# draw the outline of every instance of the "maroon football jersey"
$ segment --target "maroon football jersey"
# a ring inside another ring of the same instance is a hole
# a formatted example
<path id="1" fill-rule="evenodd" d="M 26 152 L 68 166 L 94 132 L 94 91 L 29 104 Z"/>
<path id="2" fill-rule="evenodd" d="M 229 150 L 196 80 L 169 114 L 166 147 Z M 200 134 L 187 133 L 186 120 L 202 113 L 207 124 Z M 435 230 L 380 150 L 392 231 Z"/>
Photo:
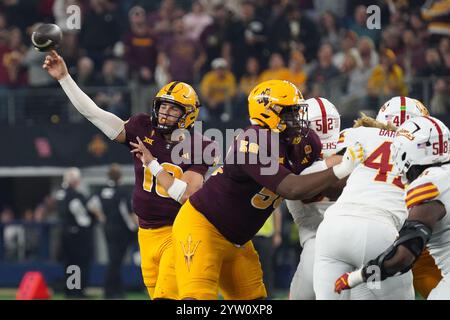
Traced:
<path id="1" fill-rule="evenodd" d="M 207 218 L 221 233 L 230 242 L 241 245 L 252 239 L 276 207 L 281 203 L 282 198 L 274 192 L 282 180 L 291 173 L 298 174 L 320 157 L 322 145 L 318 136 L 311 130 L 306 138 L 302 138 L 298 145 L 289 145 L 279 142 L 279 155 L 271 154 L 278 160 L 276 164 L 277 168 L 276 172 L 269 175 L 262 173 L 261 169 L 270 167 L 257 159 L 257 164 L 230 164 L 230 159 L 242 158 L 242 153 L 246 153 L 246 160 L 250 159 L 248 155 L 264 152 L 270 154 L 274 149 L 270 138 L 258 141 L 256 145 L 249 142 L 245 135 L 239 135 L 227 155 L 224 166 L 211 176 L 200 190 L 190 197 L 191 204 Z M 269 131 L 256 126 L 248 126 L 245 131 L 253 130 L 257 131 L 264 130 Z"/>
<path id="2" fill-rule="evenodd" d="M 182 163 L 173 164 L 171 154 L 175 144 L 166 142 L 162 135 L 152 128 L 150 116 L 147 114 L 137 114 L 129 119 L 125 125 L 126 135 L 126 143 L 131 149 L 130 142 L 137 142 L 136 137 L 138 136 L 164 169 L 179 179 L 185 171 L 194 171 L 204 176 L 210 165 L 199 159 L 203 159 L 202 154 L 193 154 L 197 150 L 203 152 L 204 148 L 212 142 L 206 138 L 195 132 L 191 134 L 191 139 L 201 143 L 200 148 L 195 148 L 193 142 L 190 152 L 178 155 L 187 160 Z M 159 185 L 157 180 L 152 174 L 148 168 L 144 168 L 141 161 L 136 157 L 134 157 L 135 179 L 135 184 L 133 194 L 133 210 L 138 215 L 140 228 L 157 228 L 168 225 L 172 225 L 181 205 L 170 197 L 164 189 Z"/>

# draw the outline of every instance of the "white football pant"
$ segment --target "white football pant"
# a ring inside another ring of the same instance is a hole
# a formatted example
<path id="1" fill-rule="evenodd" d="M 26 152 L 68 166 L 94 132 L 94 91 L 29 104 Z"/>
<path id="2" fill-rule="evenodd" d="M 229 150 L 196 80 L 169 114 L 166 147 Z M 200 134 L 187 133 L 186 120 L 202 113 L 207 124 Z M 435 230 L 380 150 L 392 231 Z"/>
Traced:
<path id="1" fill-rule="evenodd" d="M 316 237 L 313 284 L 317 300 L 326 299 L 334 300 L 341 299 L 393 299 L 403 300 L 415 298 L 412 280 L 413 280 L 411 271 L 399 276 L 392 277 L 382 281 L 364 283 L 356 287 L 348 294 L 349 290 L 343 291 L 347 294 L 338 294 L 334 292 L 335 282 L 342 274 L 353 271 L 360 268 L 370 260 L 375 258 L 388 248 L 395 240 L 398 234 L 394 225 L 380 219 L 371 219 L 363 217 L 343 215 L 336 215 L 337 208 L 330 207 L 325 214 L 325 218 L 318 229 Z"/>

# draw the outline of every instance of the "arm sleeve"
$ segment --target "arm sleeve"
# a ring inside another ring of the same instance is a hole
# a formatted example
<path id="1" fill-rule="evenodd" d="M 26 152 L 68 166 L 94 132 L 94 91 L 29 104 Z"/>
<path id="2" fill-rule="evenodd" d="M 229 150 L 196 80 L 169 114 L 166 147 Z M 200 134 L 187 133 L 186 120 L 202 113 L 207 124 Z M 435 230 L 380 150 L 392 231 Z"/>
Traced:
<path id="1" fill-rule="evenodd" d="M 116 138 L 124 128 L 124 121 L 115 115 L 98 107 L 93 100 L 82 91 L 69 74 L 61 80 L 59 82 L 64 91 L 76 109 L 113 141 Z"/>

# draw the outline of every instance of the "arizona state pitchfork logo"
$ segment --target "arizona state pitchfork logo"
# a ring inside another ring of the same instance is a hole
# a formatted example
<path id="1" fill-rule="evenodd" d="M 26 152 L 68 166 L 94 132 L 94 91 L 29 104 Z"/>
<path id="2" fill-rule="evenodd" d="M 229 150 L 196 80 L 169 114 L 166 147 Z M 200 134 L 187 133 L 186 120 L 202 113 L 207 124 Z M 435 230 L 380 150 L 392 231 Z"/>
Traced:
<path id="1" fill-rule="evenodd" d="M 192 238 L 191 234 L 189 234 L 187 240 L 188 241 L 184 244 L 180 241 L 181 246 L 184 254 L 185 260 L 186 266 L 187 264 L 188 271 L 190 271 L 190 267 L 193 260 L 193 257 L 197 248 L 201 241 L 198 241 L 193 244 Z"/>
<path id="2" fill-rule="evenodd" d="M 269 104 L 269 96 L 271 92 L 271 89 L 269 88 L 267 88 L 261 92 L 257 101 L 259 104 L 263 103 L 265 107 Z"/>

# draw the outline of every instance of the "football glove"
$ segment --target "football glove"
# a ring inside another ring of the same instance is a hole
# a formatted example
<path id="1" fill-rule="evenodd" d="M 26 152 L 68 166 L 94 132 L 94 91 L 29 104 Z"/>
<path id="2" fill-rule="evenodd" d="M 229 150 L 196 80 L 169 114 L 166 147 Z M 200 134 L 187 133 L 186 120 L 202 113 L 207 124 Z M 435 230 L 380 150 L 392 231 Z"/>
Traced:
<path id="1" fill-rule="evenodd" d="M 333 171 L 336 177 L 339 179 L 345 178 L 347 176 L 361 163 L 365 160 L 364 150 L 362 145 L 357 142 L 352 146 L 348 147 L 342 158 L 342 162 L 334 166 L 333 167 Z"/>

